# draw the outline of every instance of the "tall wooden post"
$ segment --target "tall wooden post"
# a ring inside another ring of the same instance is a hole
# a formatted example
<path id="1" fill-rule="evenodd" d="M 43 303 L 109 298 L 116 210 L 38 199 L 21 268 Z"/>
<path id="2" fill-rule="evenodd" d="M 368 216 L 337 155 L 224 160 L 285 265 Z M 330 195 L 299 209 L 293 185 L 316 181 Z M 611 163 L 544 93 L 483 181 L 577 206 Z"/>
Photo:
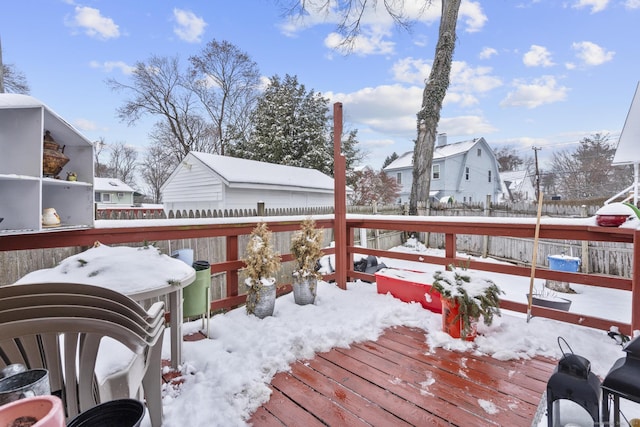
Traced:
<path id="1" fill-rule="evenodd" d="M 631 319 L 631 329 L 630 334 L 631 336 L 635 330 L 640 330 L 640 231 L 636 230 L 634 233 L 633 254 L 632 267 L 632 297 L 631 304 L 632 308 Z"/>
<path id="2" fill-rule="evenodd" d="M 341 151 L 341 142 L 343 126 L 343 118 L 342 103 L 336 102 L 334 105 L 333 118 L 334 116 L 334 209 L 335 213 L 334 218 L 335 254 L 336 263 L 335 278 L 336 282 L 340 288 L 346 289 L 348 264 L 347 259 L 346 213 L 346 162 L 344 156 Z"/>

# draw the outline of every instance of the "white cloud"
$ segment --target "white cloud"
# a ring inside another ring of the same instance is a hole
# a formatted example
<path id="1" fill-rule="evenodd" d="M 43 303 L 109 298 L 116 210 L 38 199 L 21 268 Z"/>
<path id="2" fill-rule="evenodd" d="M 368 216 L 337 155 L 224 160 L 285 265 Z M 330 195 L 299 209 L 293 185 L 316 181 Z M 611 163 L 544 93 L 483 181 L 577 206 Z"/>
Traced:
<path id="1" fill-rule="evenodd" d="M 461 116 L 447 118 L 443 118 L 439 121 L 438 128 L 438 132 L 444 132 L 450 135 L 458 135 L 483 136 L 495 132 L 497 129 L 489 123 L 483 117 L 475 115 L 467 115 Z"/>
<path id="2" fill-rule="evenodd" d="M 82 131 L 93 131 L 98 129 L 98 127 L 95 123 L 95 122 L 85 119 L 76 119 L 74 122 L 75 127 Z"/>
<path id="3" fill-rule="evenodd" d="M 586 42 L 577 42 L 572 44 L 571 46 L 576 52 L 576 56 L 581 59 L 584 65 L 589 66 L 601 65 L 612 60 L 616 52 L 608 51 L 594 43 L 584 41 Z"/>
<path id="4" fill-rule="evenodd" d="M 325 46 L 333 50 L 335 50 L 343 54 L 354 54 L 362 56 L 377 54 L 386 55 L 394 52 L 395 43 L 387 40 L 382 40 L 386 33 L 374 33 L 369 36 L 368 35 L 360 34 L 348 42 L 339 34 L 334 32 L 329 34 L 324 41 Z"/>
<path id="5" fill-rule="evenodd" d="M 630 9 L 636 9 L 640 8 L 640 0 L 626 0 L 624 4 L 625 8 Z"/>
<path id="6" fill-rule="evenodd" d="M 176 8 L 173 12 L 175 20 L 177 24 L 174 28 L 174 33 L 182 40 L 191 43 L 195 43 L 200 42 L 205 28 L 208 24 L 202 18 L 197 16 L 193 12 Z"/>
<path id="7" fill-rule="evenodd" d="M 359 55 L 384 54 L 392 53 L 395 45 L 391 40 L 395 23 L 393 19 L 382 4 L 377 2 L 365 2 L 366 6 L 361 16 L 357 16 L 359 11 L 355 9 L 351 11 L 352 17 L 347 17 L 346 24 L 347 28 L 358 18 L 360 23 L 360 30 L 358 35 L 354 40 L 350 50 L 345 48 L 342 35 L 332 32 L 328 34 L 324 41 L 325 46 L 336 49 L 342 53 L 355 53 Z M 288 36 L 293 36 L 302 31 L 318 25 L 331 24 L 338 25 L 342 23 L 344 10 L 340 10 L 340 2 L 327 2 L 325 7 L 318 8 L 308 7 L 305 14 L 288 17 L 280 27 L 283 33 Z M 440 22 L 441 0 L 435 0 L 425 6 L 424 0 L 406 0 L 394 10 L 408 22 L 429 25 Z M 482 29 L 488 19 L 481 9 L 480 3 L 467 0 L 463 0 L 458 15 L 459 21 L 465 24 L 458 28 L 468 32 L 476 32 Z M 416 36 L 416 45 L 424 44 L 424 36 Z M 395 2 L 390 2 L 392 8 Z"/>
<path id="8" fill-rule="evenodd" d="M 611 51 L 605 51 L 605 49 L 592 42 L 584 41 L 582 42 L 577 42 L 572 44 L 572 48 L 577 52 L 576 55 L 586 66 L 595 66 L 600 65 L 613 59 L 615 52 Z"/>
<path id="9" fill-rule="evenodd" d="M 91 37 L 94 37 L 105 40 L 111 38 L 116 38 L 120 36 L 119 26 L 110 18 L 102 16 L 99 10 L 94 8 L 82 6 L 75 6 L 75 13 L 72 19 L 65 24 L 71 27 L 78 27 L 84 30 L 84 33 Z"/>
<path id="10" fill-rule="evenodd" d="M 530 109 L 538 107 L 545 104 L 553 103 L 565 100 L 569 89 L 563 86 L 559 86 L 554 77 L 550 76 L 543 76 L 528 83 L 523 80 L 515 80 L 513 83 L 515 90 L 509 93 L 505 99 L 501 101 L 500 106 L 507 106 L 526 107 Z"/>
<path id="11" fill-rule="evenodd" d="M 502 85 L 502 81 L 497 77 L 491 74 L 493 69 L 489 67 L 470 67 L 465 61 L 453 61 L 450 76 L 450 85 L 445 98 L 444 103 L 455 103 L 465 107 L 480 103 L 476 95 L 484 94 Z M 403 83 L 418 85 L 422 88 L 431 71 L 431 62 L 419 59 L 409 57 L 396 61 L 393 66 L 392 71 L 394 76 L 394 80 Z"/>
<path id="12" fill-rule="evenodd" d="M 537 45 L 531 45 L 529 51 L 524 54 L 523 58 L 523 62 L 526 66 L 531 67 L 541 66 L 544 67 L 549 67 L 555 65 L 551 59 L 551 54 L 545 47 Z"/>
<path id="13" fill-rule="evenodd" d="M 610 0 L 578 0 L 574 3 L 573 7 L 579 9 L 587 7 L 591 7 L 591 13 L 595 13 L 603 11 L 607 6 Z"/>
<path id="14" fill-rule="evenodd" d="M 480 53 L 479 56 L 480 59 L 488 59 L 495 55 L 499 54 L 498 53 L 496 49 L 489 47 L 484 47 Z"/>
<path id="15" fill-rule="evenodd" d="M 100 69 L 105 72 L 111 72 L 115 69 L 119 69 L 123 74 L 132 74 L 135 69 L 135 67 L 130 66 L 122 61 L 106 61 L 102 63 L 95 61 L 91 61 L 89 65 L 93 68 Z"/>
<path id="16" fill-rule="evenodd" d="M 459 18 L 466 24 L 465 31 L 471 33 L 480 31 L 484 26 L 488 20 L 487 16 L 483 12 L 480 3 L 471 1 L 462 1 L 459 11 Z"/>
<path id="17" fill-rule="evenodd" d="M 423 84 L 429 75 L 431 68 L 431 61 L 427 61 L 422 59 L 418 59 L 411 57 L 406 57 L 395 62 L 392 67 L 392 71 L 394 80 L 402 83 L 419 84 Z"/>
<path id="18" fill-rule="evenodd" d="M 408 87 L 400 85 L 382 85 L 375 87 L 367 87 L 351 93 L 322 93 L 329 99 L 342 102 L 349 107 L 345 111 L 345 120 L 350 122 L 364 125 L 376 132 L 391 134 L 415 134 L 416 124 L 416 116 L 421 104 L 422 88 L 415 86 Z"/>

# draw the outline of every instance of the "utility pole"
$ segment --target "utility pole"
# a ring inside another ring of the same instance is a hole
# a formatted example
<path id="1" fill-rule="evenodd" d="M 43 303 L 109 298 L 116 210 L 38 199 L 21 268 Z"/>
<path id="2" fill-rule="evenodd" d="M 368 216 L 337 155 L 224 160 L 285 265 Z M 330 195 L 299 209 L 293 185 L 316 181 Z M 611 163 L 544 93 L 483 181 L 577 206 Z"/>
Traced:
<path id="1" fill-rule="evenodd" d="M 535 164 L 535 173 L 536 195 L 536 199 L 540 198 L 539 197 L 540 191 L 540 178 L 538 162 L 538 151 L 541 150 L 541 147 L 535 147 L 535 146 L 531 148 L 534 150 Z"/>

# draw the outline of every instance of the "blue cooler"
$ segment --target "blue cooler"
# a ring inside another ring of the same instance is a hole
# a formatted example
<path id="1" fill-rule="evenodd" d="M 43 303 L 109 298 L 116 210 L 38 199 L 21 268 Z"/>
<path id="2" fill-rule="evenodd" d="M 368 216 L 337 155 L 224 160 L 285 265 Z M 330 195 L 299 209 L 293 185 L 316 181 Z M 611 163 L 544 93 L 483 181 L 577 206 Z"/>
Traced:
<path id="1" fill-rule="evenodd" d="M 578 272 L 580 264 L 580 259 L 575 257 L 571 257 L 563 255 L 548 255 L 549 268 L 552 270 L 567 272 Z"/>

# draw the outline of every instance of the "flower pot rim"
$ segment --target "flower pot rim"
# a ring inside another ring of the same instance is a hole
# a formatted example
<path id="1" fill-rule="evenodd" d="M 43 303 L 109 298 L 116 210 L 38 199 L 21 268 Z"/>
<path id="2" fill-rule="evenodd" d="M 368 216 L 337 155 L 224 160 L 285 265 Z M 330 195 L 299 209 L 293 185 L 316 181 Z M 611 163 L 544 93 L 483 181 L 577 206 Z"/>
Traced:
<path id="1" fill-rule="evenodd" d="M 551 301 L 551 302 L 555 301 L 562 302 L 560 301 L 568 302 L 572 302 L 572 300 L 563 297 L 557 296 L 548 296 L 533 293 L 531 297 L 540 300 Z M 528 299 L 529 295 L 527 292 L 527 297 Z"/>

